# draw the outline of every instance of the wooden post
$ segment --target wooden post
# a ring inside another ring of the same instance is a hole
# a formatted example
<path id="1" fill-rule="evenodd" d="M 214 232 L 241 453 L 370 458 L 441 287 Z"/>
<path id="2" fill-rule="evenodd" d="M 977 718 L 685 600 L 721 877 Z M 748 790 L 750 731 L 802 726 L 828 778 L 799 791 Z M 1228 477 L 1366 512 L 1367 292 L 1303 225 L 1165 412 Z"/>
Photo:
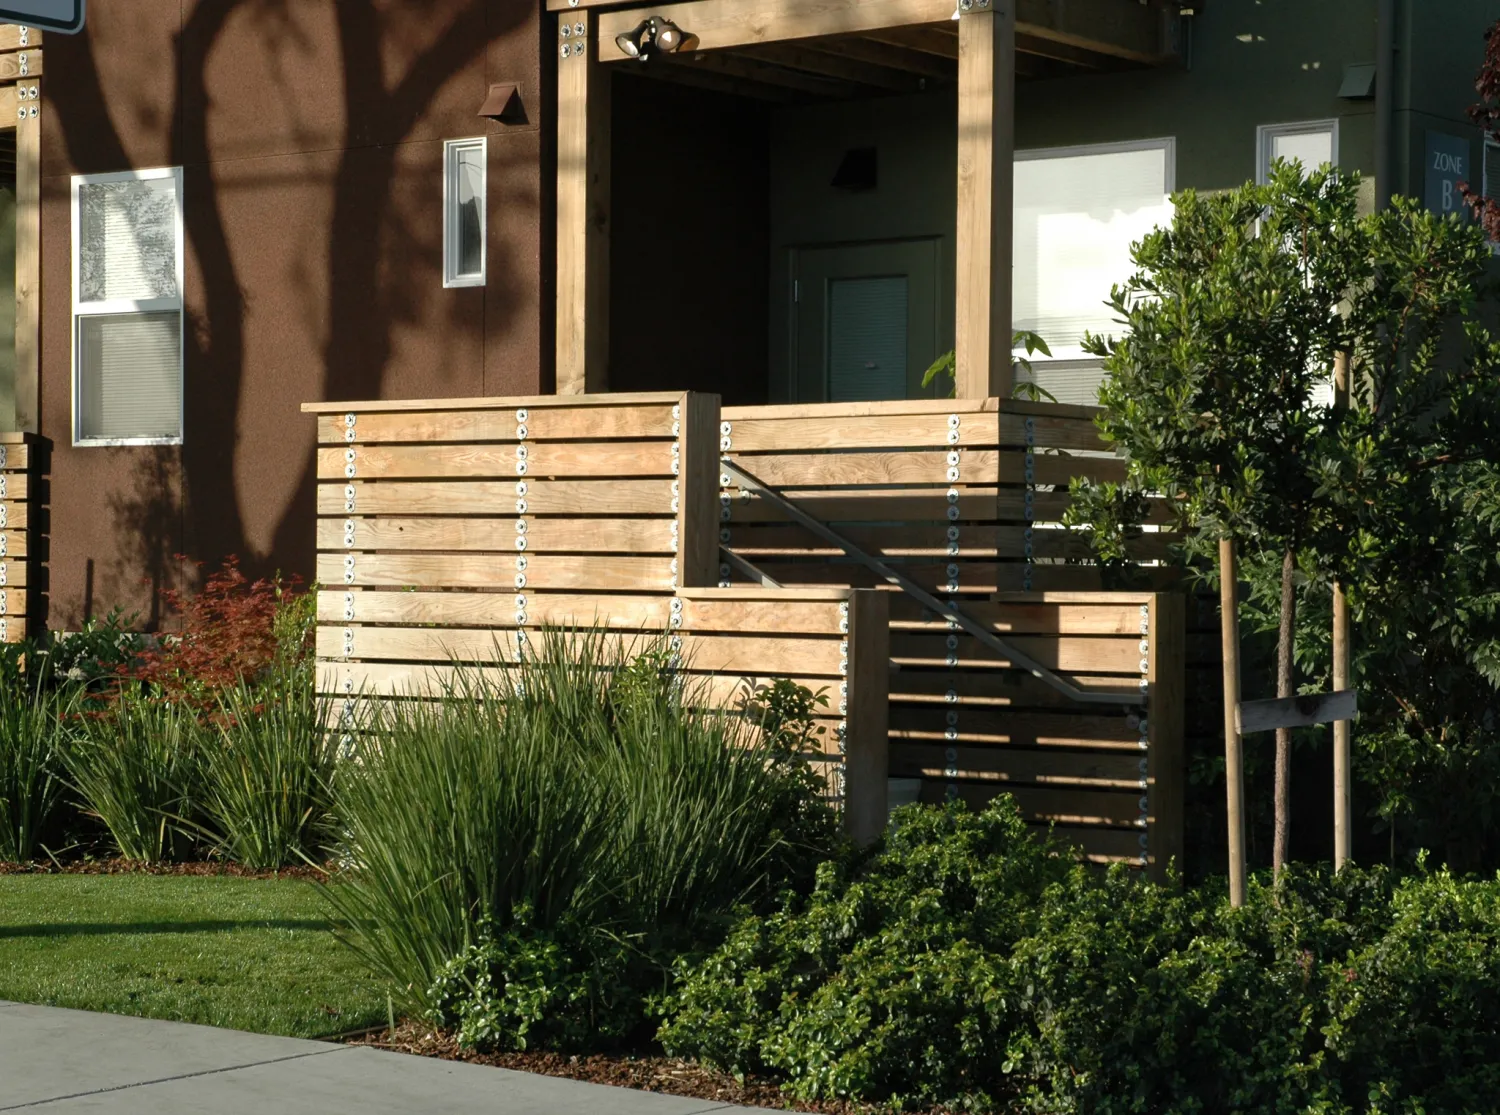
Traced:
<path id="1" fill-rule="evenodd" d="M 1166 882 L 1168 865 L 1175 860 L 1181 870 L 1184 841 L 1185 725 L 1185 667 L 1186 613 L 1184 597 L 1177 593 L 1157 593 L 1150 600 L 1148 620 L 1148 694 L 1147 717 L 1148 873 L 1157 882 Z"/>
<path id="2" fill-rule="evenodd" d="M 720 398 L 716 395 L 686 393 L 680 405 L 677 491 L 678 587 L 710 587 L 718 584 L 720 518 L 719 514 Z"/>
<path id="3" fill-rule="evenodd" d="M 1237 610 L 1237 568 L 1234 539 L 1220 539 L 1221 616 L 1228 835 L 1229 883 L 1231 904 L 1236 907 L 1243 906 L 1246 896 L 1246 849 L 1242 742 L 1238 729 L 1236 711 L 1240 701 L 1239 637 Z"/>
<path id="4" fill-rule="evenodd" d="M 608 389 L 610 225 L 610 73 L 599 60 L 595 13 L 582 9 L 558 15 L 556 237 L 556 390 L 560 394 L 597 393 Z"/>
<path id="5" fill-rule="evenodd" d="M 1341 719 L 1333 724 L 1334 863 L 1336 871 L 1351 861 L 1352 836 L 1351 721 Z M 1332 688 L 1337 692 L 1351 687 L 1351 624 L 1346 595 L 1342 584 L 1335 580 L 1333 587 L 1332 614 Z M 1336 411 L 1346 410 L 1350 402 L 1349 353 L 1339 351 L 1335 357 L 1334 380 L 1334 403 Z"/>
<path id="6" fill-rule="evenodd" d="M 849 591 L 849 613 L 847 685 L 844 750 L 844 828 L 856 844 L 867 845 L 879 839 L 886 829 L 888 812 L 889 748 L 889 594 L 880 590 L 862 589 Z"/>
<path id="7" fill-rule="evenodd" d="M 40 427 L 40 347 L 41 267 L 40 258 L 41 142 L 39 81 L 17 82 L 18 110 L 27 114 L 16 123 L 16 265 L 15 375 L 14 379 L 15 417 L 14 430 L 36 433 Z"/>
<path id="8" fill-rule="evenodd" d="M 966 11 L 959 20 L 959 55 L 956 286 L 956 397 L 964 399 L 1010 396 L 1012 388 L 1012 265 L 1014 182 L 1015 0 L 992 0 L 992 9 Z"/>

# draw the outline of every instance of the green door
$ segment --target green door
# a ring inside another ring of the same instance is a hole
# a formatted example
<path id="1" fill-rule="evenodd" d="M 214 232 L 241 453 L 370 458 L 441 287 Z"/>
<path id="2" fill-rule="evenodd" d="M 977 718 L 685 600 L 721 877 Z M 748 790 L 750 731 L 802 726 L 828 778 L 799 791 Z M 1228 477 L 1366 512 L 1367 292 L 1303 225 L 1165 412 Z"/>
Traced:
<path id="1" fill-rule="evenodd" d="M 935 239 L 795 249 L 792 255 L 793 278 L 792 385 L 795 402 L 846 402 L 933 396 L 947 386 L 923 390 L 920 379 L 937 355 L 938 243 Z"/>

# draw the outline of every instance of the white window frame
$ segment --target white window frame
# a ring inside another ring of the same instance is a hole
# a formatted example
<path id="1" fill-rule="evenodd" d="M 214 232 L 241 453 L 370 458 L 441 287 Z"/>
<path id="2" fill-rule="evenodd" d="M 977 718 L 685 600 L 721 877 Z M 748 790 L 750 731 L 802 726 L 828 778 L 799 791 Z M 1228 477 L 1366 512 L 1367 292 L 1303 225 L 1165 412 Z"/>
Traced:
<path id="1" fill-rule="evenodd" d="M 1155 150 L 1163 151 L 1165 195 L 1169 196 L 1176 192 L 1176 139 L 1173 135 L 1135 140 L 1056 147 L 1016 150 L 1013 157 L 1015 162 Z M 1103 362 L 1097 357 L 1051 357 L 1035 354 L 1026 358 L 1035 366 L 1060 365 L 1098 366 Z M 1013 357 L 1025 357 L 1024 349 L 1015 349 Z"/>
<path id="2" fill-rule="evenodd" d="M 171 167 L 98 174 L 73 176 L 71 181 L 72 293 L 71 383 L 72 443 L 75 447 L 181 445 L 185 428 L 184 305 L 184 208 L 182 167 Z M 153 312 L 177 312 L 179 320 L 178 359 L 177 371 L 182 387 L 179 392 L 178 435 L 168 437 L 84 438 L 81 431 L 79 345 L 82 318 Z M 169 179 L 174 180 L 175 220 L 175 264 L 176 298 L 120 299 L 83 302 L 80 297 L 81 270 L 80 255 L 82 250 L 81 233 L 80 189 L 84 186 L 119 182 Z"/>
<path id="3" fill-rule="evenodd" d="M 1481 196 L 1485 199 L 1500 202 L 1500 182 L 1492 183 L 1489 177 L 1489 166 L 1488 153 L 1493 150 L 1500 150 L 1500 143 L 1486 135 L 1482 140 L 1481 161 Z M 1489 244 L 1492 254 L 1500 256 L 1500 240 L 1490 240 Z"/>
<path id="4" fill-rule="evenodd" d="M 443 167 L 443 263 L 445 288 L 483 287 L 487 277 L 487 251 L 488 165 L 486 136 L 445 140 Z M 478 274 L 459 275 L 456 270 L 459 257 L 459 213 L 457 205 L 457 153 L 464 150 L 478 150 L 481 154 L 479 225 L 481 252 Z"/>
<path id="5" fill-rule="evenodd" d="M 1256 180 L 1259 185 L 1268 184 L 1275 138 L 1325 132 L 1330 134 L 1331 166 L 1339 168 L 1340 135 L 1338 118 L 1323 119 L 1257 126 L 1257 161 Z M 1304 167 L 1304 172 L 1311 173 L 1316 167 Z"/>

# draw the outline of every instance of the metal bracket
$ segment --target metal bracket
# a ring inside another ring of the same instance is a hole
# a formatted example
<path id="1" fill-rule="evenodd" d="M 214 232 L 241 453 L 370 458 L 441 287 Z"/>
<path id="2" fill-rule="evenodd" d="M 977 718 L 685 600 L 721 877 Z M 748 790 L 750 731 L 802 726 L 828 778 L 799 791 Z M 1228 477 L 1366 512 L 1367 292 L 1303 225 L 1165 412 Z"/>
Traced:
<path id="1" fill-rule="evenodd" d="M 826 524 L 807 513 L 781 493 L 757 479 L 728 457 L 720 459 L 723 472 L 739 480 L 741 487 L 756 492 L 773 503 L 790 518 L 826 541 L 844 551 L 848 556 L 897 587 L 933 612 L 951 618 L 965 631 L 1001 654 L 1017 668 L 1026 670 L 1053 689 L 1080 703 L 1117 705 L 1145 703 L 1146 693 L 1107 693 L 1083 689 L 1009 645 L 990 629 L 961 610 L 955 603 L 943 601 L 851 543 Z"/>

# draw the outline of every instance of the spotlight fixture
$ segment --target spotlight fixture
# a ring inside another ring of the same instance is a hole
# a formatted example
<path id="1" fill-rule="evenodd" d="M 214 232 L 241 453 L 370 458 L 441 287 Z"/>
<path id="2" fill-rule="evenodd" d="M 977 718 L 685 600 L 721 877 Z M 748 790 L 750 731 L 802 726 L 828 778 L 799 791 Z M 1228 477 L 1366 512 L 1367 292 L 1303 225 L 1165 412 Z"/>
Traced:
<path id="1" fill-rule="evenodd" d="M 619 49 L 627 56 L 645 62 L 656 52 L 675 53 L 686 47 L 690 50 L 697 41 L 696 37 L 684 31 L 671 21 L 663 17 L 653 16 L 644 20 L 634 28 L 617 36 L 615 41 Z"/>
<path id="2" fill-rule="evenodd" d="M 645 19 L 632 30 L 617 35 L 615 41 L 620 50 L 629 57 L 644 60 L 648 57 L 651 43 L 654 38 L 653 19 Z"/>

